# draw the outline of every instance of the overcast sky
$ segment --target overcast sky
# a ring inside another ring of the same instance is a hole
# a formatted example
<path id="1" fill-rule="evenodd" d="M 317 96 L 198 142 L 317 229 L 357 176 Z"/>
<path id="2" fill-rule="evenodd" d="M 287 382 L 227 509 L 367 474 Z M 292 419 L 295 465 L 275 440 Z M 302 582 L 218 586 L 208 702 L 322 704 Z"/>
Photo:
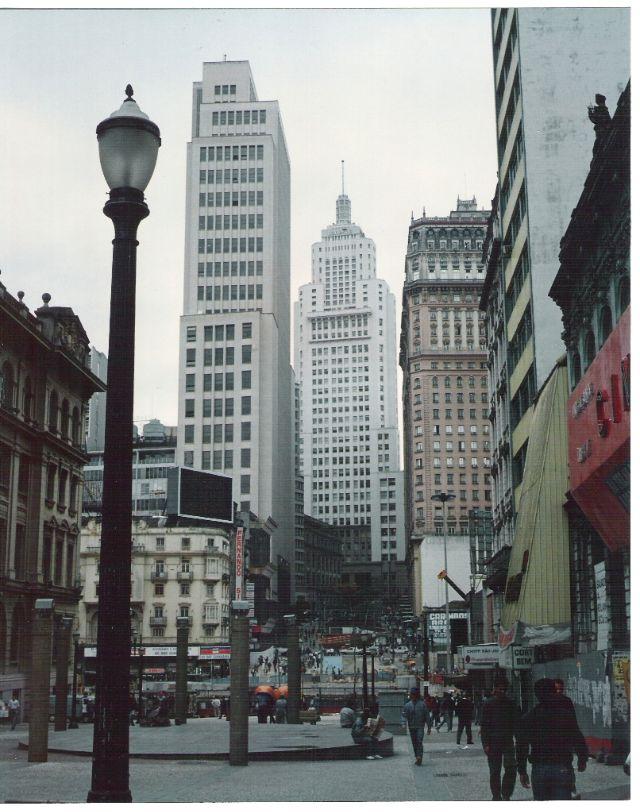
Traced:
<path id="1" fill-rule="evenodd" d="M 335 199 L 340 190 L 340 160 L 346 160 L 346 191 L 352 202 L 352 217 L 377 244 L 378 275 L 388 281 L 398 301 L 398 333 L 405 245 L 411 212 L 443 216 L 455 207 L 456 196 L 476 196 L 480 205 L 488 208 L 497 178 L 489 9 L 220 11 L 214 10 L 107 11 L 0 10 L 0 264 L 2 282 L 14 296 L 21 289 L 31 310 L 41 305 L 42 292 L 50 292 L 53 305 L 71 306 L 82 321 L 92 344 L 107 353 L 112 224 L 102 213 L 107 191 L 99 166 L 95 126 L 121 105 L 129 81 L 140 106 L 161 128 L 162 144 L 155 173 L 146 193 L 151 215 L 139 228 L 135 419 L 156 417 L 173 425 L 177 419 L 178 324 L 182 306 L 186 145 L 190 138 L 192 82 L 201 79 L 203 61 L 249 59 L 260 99 L 279 100 L 292 168 L 292 302 L 300 285 L 310 280 L 310 246 L 335 216 Z"/>

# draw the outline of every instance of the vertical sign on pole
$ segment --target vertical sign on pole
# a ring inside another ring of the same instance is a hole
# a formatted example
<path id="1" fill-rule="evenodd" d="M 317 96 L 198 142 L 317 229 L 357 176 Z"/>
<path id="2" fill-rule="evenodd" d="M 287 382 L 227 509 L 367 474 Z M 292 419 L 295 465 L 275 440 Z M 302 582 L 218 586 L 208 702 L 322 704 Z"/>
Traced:
<path id="1" fill-rule="evenodd" d="M 244 528 L 238 527 L 236 532 L 235 549 L 235 600 L 244 600 Z"/>

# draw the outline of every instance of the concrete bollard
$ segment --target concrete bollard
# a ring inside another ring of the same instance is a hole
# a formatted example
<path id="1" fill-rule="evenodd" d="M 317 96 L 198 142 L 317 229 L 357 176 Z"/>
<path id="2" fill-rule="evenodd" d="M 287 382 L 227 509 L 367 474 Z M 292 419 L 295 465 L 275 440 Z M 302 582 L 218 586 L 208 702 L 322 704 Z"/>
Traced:
<path id="1" fill-rule="evenodd" d="M 248 726 L 249 704 L 249 629 L 248 606 L 245 601 L 232 601 L 233 612 L 231 622 L 230 697 L 230 740 L 229 763 L 233 766 L 246 766 L 248 762 Z M 241 608 L 237 608 L 237 604 L 242 604 Z"/>
<path id="2" fill-rule="evenodd" d="M 54 604 L 53 599 L 36 599 L 34 619 L 32 626 L 32 644 L 30 696 L 28 762 L 46 762 L 48 758 L 49 702 L 52 643 L 53 612 Z"/>
<path id="3" fill-rule="evenodd" d="M 287 674 L 288 684 L 287 707 L 287 724 L 300 724 L 301 682 L 301 660 L 298 624 L 295 615 L 284 615 L 287 622 Z"/>

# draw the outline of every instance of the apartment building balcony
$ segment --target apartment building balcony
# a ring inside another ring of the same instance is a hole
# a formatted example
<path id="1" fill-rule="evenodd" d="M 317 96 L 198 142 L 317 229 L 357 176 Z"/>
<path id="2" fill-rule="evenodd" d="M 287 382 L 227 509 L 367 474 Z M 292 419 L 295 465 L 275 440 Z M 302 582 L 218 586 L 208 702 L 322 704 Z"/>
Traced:
<path id="1" fill-rule="evenodd" d="M 217 572 L 205 572 L 203 575 L 203 581 L 208 582 L 213 582 L 221 580 L 224 576 Z M 228 581 L 228 575 L 227 578 Z"/>
<path id="2" fill-rule="evenodd" d="M 185 616 L 187 615 L 181 615 L 177 616 L 176 620 L 184 621 L 188 621 L 187 625 L 190 627 L 193 625 L 193 616 L 191 615 Z"/>
<path id="3" fill-rule="evenodd" d="M 179 570 L 177 573 L 177 580 L 181 582 L 189 582 L 193 580 L 193 570 Z"/>
<path id="4" fill-rule="evenodd" d="M 167 620 L 168 620 L 166 616 L 154 616 L 149 617 L 149 623 L 151 628 L 160 627 L 167 627 Z"/>
<path id="5" fill-rule="evenodd" d="M 160 582 L 165 583 L 168 579 L 168 574 L 167 570 L 162 570 L 152 569 L 151 571 L 150 578 L 152 582 Z"/>

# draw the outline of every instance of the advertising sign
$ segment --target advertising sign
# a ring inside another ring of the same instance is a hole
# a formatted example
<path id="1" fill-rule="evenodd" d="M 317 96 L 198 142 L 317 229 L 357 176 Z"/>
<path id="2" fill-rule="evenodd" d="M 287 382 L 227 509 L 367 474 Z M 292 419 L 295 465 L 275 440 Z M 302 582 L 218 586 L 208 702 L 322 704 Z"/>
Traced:
<path id="1" fill-rule="evenodd" d="M 235 600 L 244 600 L 244 531 L 242 527 L 238 527 L 236 532 L 235 551 Z"/>
<path id="2" fill-rule="evenodd" d="M 511 670 L 526 670 L 531 668 L 533 664 L 533 648 L 526 646 L 511 646 L 500 651 L 499 660 L 500 667 Z"/>
<path id="3" fill-rule="evenodd" d="M 145 645 L 143 649 L 143 657 L 160 657 L 175 658 L 177 649 L 175 645 L 171 646 L 149 646 Z M 93 658 L 97 656 L 97 646 L 84 646 L 84 658 Z M 200 646 L 188 646 L 188 657 L 199 657 L 200 650 Z M 137 658 L 140 656 L 137 649 L 131 648 L 131 656 Z"/>
<path id="4" fill-rule="evenodd" d="M 447 639 L 446 624 L 446 612 L 436 612 L 430 611 L 428 615 L 428 620 L 429 636 L 433 638 L 435 643 L 445 644 Z M 467 612 L 458 612 L 452 611 L 450 614 L 450 620 L 467 620 Z"/>
<path id="5" fill-rule="evenodd" d="M 500 653 L 500 646 L 497 644 L 484 644 L 482 645 L 461 647 L 460 650 L 464 664 L 466 669 L 490 669 L 494 667 L 498 664 Z"/>
<path id="6" fill-rule="evenodd" d="M 223 645 L 199 646 L 199 659 L 204 660 L 230 660 L 230 645 L 227 644 Z"/>
<path id="7" fill-rule="evenodd" d="M 594 565 L 596 600 L 597 630 L 597 642 L 596 646 L 597 650 L 606 650 L 609 646 L 609 631 L 610 627 L 609 604 L 607 595 L 606 572 L 605 562 L 604 561 Z"/>

